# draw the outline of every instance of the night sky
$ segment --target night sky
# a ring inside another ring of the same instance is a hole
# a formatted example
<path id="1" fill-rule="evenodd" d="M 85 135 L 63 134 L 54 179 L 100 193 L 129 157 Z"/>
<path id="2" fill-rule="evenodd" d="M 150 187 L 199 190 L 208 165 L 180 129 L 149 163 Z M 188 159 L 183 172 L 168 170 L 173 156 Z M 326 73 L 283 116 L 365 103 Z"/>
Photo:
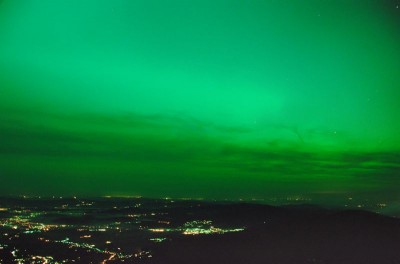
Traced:
<path id="1" fill-rule="evenodd" d="M 366 196 L 370 194 L 399 198 L 400 167 L 400 1 L 267 0 L 263 1 L 247 0 L 156 1 L 152 0 L 2 0 L 0 6 L 0 192 L 4 195 L 138 195 L 150 197 L 180 197 L 229 199 L 248 198 L 264 198 L 276 195 L 336 194 Z"/>

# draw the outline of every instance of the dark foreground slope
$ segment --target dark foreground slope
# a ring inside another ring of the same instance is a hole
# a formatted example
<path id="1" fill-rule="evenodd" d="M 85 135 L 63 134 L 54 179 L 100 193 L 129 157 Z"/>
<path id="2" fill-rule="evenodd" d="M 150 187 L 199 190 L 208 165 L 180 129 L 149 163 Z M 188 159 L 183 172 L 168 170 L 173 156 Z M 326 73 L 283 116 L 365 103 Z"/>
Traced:
<path id="1" fill-rule="evenodd" d="M 352 211 L 346 212 L 308 216 L 307 214 L 294 216 L 289 214 L 287 219 L 283 215 L 278 219 L 271 218 L 266 224 L 253 226 L 244 232 L 228 234 L 221 236 L 217 235 L 196 237 L 182 237 L 160 245 L 152 263 L 275 263 L 279 264 L 290 263 L 339 263 L 343 264 L 368 263 L 400 263 L 400 224 L 397 220 L 363 212 Z"/>
<path id="2" fill-rule="evenodd" d="M 0 213 L 0 259 L 5 263 L 77 263 L 149 263 L 172 264 L 186 263 L 247 264 L 259 263 L 294 264 L 310 263 L 331 264 L 391 264 L 400 263 L 400 219 L 385 216 L 364 211 L 350 210 L 344 211 L 323 209 L 312 206 L 277 207 L 253 204 L 212 203 L 195 201 L 180 201 L 135 199 L 131 200 L 125 199 L 70 200 L 54 201 L 33 200 L 28 201 L 10 200 L 0 200 L 0 205 L 3 209 Z"/>

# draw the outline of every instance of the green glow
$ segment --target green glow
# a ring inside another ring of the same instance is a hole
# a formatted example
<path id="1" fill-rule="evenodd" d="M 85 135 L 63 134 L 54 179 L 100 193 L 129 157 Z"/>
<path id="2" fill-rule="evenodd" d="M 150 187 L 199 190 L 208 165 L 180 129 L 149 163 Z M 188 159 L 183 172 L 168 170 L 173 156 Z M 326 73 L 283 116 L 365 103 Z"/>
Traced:
<path id="1" fill-rule="evenodd" d="M 19 1 L 3 0 L 0 4 L 0 191 L 4 194 L 69 195 L 138 195 L 155 197 L 228 198 L 262 198 L 278 194 L 337 193 L 373 193 L 395 196 L 400 179 L 400 121 L 400 51 L 400 10 L 394 1 L 302 1 L 298 0 L 268 1 L 171 1 L 43 0 Z"/>

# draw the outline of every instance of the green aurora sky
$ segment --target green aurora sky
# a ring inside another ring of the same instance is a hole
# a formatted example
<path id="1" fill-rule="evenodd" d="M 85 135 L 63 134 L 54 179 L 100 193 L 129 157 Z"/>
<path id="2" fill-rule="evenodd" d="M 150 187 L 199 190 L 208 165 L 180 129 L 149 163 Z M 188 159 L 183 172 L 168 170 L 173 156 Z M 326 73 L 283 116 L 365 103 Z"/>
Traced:
<path id="1" fill-rule="evenodd" d="M 149 197 L 264 198 L 276 195 L 343 194 L 399 197 L 400 169 L 400 1 L 266 0 L 206 0 L 196 1 L 173 0 L 167 1 L 143 0 L 2 0 L 0 8 L 0 195 L 140 195 Z"/>

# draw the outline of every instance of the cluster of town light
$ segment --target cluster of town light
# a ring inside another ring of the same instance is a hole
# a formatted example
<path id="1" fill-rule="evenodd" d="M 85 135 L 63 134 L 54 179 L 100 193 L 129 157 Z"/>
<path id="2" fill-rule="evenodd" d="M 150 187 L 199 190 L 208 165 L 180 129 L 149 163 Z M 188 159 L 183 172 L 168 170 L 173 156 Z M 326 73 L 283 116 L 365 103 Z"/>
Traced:
<path id="1" fill-rule="evenodd" d="M 232 232 L 239 232 L 244 230 L 244 228 L 222 228 L 214 227 L 211 220 L 193 220 L 195 221 L 186 222 L 183 226 L 175 228 L 159 228 L 149 229 L 149 231 L 157 233 L 170 232 L 179 232 L 183 234 L 184 235 L 198 235 L 202 234 L 206 235 L 213 234 L 222 234 Z"/>

